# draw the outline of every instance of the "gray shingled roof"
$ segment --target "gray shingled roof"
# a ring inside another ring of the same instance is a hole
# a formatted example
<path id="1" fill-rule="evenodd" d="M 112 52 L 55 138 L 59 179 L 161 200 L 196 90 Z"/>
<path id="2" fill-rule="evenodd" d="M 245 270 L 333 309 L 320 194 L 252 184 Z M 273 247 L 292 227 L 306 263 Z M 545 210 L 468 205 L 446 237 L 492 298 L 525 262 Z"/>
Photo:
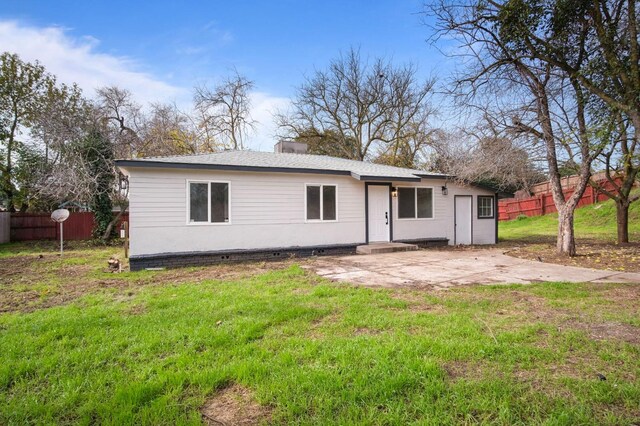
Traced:
<path id="1" fill-rule="evenodd" d="M 343 174 L 350 175 L 359 180 L 393 179 L 402 180 L 418 180 L 423 177 L 446 178 L 445 175 L 418 170 L 395 167 L 320 155 L 242 151 L 225 151 L 216 153 L 195 155 L 159 157 L 153 157 L 130 160 L 119 160 L 115 163 L 122 168 L 135 167 L 160 167 L 204 169 L 214 169 L 260 171 L 313 173 Z"/>

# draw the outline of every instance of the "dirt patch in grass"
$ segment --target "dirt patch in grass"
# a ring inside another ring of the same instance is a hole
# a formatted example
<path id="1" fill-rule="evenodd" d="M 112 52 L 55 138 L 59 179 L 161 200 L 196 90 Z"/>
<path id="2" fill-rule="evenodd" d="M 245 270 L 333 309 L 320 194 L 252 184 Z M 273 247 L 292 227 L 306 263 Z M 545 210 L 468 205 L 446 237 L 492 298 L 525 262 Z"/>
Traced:
<path id="1" fill-rule="evenodd" d="M 602 298 L 608 301 L 620 309 L 624 309 L 640 318 L 640 299 L 640 285 L 636 284 L 628 284 L 609 289 L 602 294 Z"/>
<path id="2" fill-rule="evenodd" d="M 588 337 L 594 340 L 614 340 L 621 341 L 637 345 L 640 344 L 640 328 L 627 324 L 609 321 L 594 323 L 583 322 L 576 320 L 568 320 L 558 328 L 562 330 L 574 329 L 582 331 L 586 333 Z"/>
<path id="3" fill-rule="evenodd" d="M 618 245 L 596 240 L 578 240 L 577 245 L 577 256 L 569 257 L 557 254 L 554 240 L 547 239 L 539 242 L 521 241 L 512 241 L 500 244 L 505 250 L 505 254 L 519 258 L 548 263 L 582 267 L 620 272 L 640 272 L 640 243 L 632 243 L 624 245 Z"/>
<path id="4" fill-rule="evenodd" d="M 443 367 L 447 375 L 447 377 L 450 381 L 454 382 L 462 380 L 479 380 L 489 375 L 488 371 L 490 370 L 488 364 L 477 361 L 452 361 L 446 363 Z M 490 374 L 495 377 L 493 372 Z M 496 374 L 500 374 L 498 371 Z"/>
<path id="5" fill-rule="evenodd" d="M 134 316 L 146 314 L 147 310 L 146 306 L 142 304 L 137 304 L 130 307 L 123 312 L 127 315 Z"/>
<path id="6" fill-rule="evenodd" d="M 207 280 L 230 280 L 247 278 L 256 275 L 275 270 L 285 269 L 297 262 L 288 259 L 287 260 L 268 262 L 246 263 L 240 263 L 216 265 L 205 267 L 177 269 L 173 269 L 164 271 L 156 277 L 155 282 L 159 284 L 179 284 L 187 282 L 201 282 Z"/>
<path id="7" fill-rule="evenodd" d="M 353 332 L 353 336 L 358 336 L 377 335 L 382 333 L 382 331 L 383 330 L 366 327 L 357 327 Z"/>
<path id="8" fill-rule="evenodd" d="M 204 423 L 212 426 L 227 425 L 254 425 L 267 423 L 271 416 L 271 408 L 260 405 L 256 402 L 251 391 L 249 389 L 237 384 L 233 384 L 216 393 L 213 397 L 207 400 L 201 410 Z"/>
<path id="9" fill-rule="evenodd" d="M 207 280 L 225 280 L 240 279 L 271 271 L 290 267 L 295 261 L 287 259 L 283 261 L 218 265 L 207 267 L 176 269 L 159 271 L 152 274 L 139 273 L 106 273 L 109 254 L 104 255 L 104 262 L 96 266 L 96 261 L 85 263 L 81 255 L 71 253 L 64 258 L 54 255 L 19 255 L 0 258 L 0 312 L 29 312 L 40 309 L 66 304 L 85 295 L 106 290 L 116 291 L 116 298 L 120 293 L 134 291 L 144 286 L 190 283 L 197 283 Z"/>
<path id="10" fill-rule="evenodd" d="M 334 311 L 330 313 L 312 321 L 309 330 L 306 334 L 306 336 L 312 339 L 317 339 L 325 337 L 324 328 L 329 327 L 342 319 L 339 313 Z"/>
<path id="11" fill-rule="evenodd" d="M 430 303 L 425 299 L 425 292 L 434 291 L 432 288 L 428 290 L 424 289 L 421 291 L 401 291 L 401 290 L 390 292 L 390 297 L 394 299 L 399 300 L 407 304 L 406 308 L 401 309 L 414 313 L 423 313 L 425 312 L 437 314 L 443 314 L 447 313 L 446 308 L 440 304 Z"/>

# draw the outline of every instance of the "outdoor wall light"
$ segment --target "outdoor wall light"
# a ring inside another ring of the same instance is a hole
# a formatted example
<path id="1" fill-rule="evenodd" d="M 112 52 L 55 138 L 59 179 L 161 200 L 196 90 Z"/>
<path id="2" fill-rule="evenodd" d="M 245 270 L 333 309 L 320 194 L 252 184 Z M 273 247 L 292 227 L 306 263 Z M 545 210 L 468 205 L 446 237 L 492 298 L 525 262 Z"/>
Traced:
<path id="1" fill-rule="evenodd" d="M 392 187 L 392 193 L 391 191 L 392 197 L 396 198 L 398 195 L 398 191 L 396 187 Z"/>
<path id="2" fill-rule="evenodd" d="M 448 196 L 448 189 L 446 185 L 445 183 L 445 185 L 441 187 L 442 195 L 446 196 L 447 194 Z"/>

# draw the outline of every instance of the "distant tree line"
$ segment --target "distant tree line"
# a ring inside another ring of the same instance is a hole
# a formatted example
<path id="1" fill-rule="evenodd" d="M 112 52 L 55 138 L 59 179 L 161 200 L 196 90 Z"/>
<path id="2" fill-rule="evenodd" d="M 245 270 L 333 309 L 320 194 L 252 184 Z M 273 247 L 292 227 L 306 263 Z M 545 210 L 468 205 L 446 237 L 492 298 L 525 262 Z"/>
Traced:
<path id="1" fill-rule="evenodd" d="M 114 159 L 204 153 L 227 149 L 242 149 L 248 132 L 252 127 L 249 96 L 253 83 L 237 73 L 213 87 L 203 85 L 194 90 L 194 110 L 189 113 L 181 112 L 176 105 L 155 103 L 143 106 L 135 102 L 131 92 L 115 86 L 99 88 L 91 99 L 87 98 L 77 85 L 62 84 L 40 64 L 24 62 L 15 54 L 5 52 L 0 57 L 0 205 L 10 211 L 49 211 L 68 201 L 89 207 L 96 215 L 95 237 L 108 239 L 115 233 L 114 225 L 128 206 L 127 181 L 114 167 Z M 119 215 L 113 215 L 114 206 L 118 206 Z"/>

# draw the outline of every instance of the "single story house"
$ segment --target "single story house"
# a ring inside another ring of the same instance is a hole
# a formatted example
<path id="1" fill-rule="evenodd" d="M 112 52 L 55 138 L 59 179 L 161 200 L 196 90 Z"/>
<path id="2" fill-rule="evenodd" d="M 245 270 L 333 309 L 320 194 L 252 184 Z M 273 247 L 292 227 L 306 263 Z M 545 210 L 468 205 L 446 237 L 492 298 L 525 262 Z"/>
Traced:
<path id="1" fill-rule="evenodd" d="M 423 246 L 435 244 L 493 244 L 497 242 L 497 193 L 484 187 L 459 185 L 445 175 L 325 156 L 282 152 L 225 151 L 210 154 L 118 160 L 115 164 L 129 177 L 130 219 L 130 263 L 132 271 L 152 267 L 173 267 L 250 259 L 257 260 L 280 257 L 354 253 L 358 245 L 379 242 L 410 242 Z"/>

